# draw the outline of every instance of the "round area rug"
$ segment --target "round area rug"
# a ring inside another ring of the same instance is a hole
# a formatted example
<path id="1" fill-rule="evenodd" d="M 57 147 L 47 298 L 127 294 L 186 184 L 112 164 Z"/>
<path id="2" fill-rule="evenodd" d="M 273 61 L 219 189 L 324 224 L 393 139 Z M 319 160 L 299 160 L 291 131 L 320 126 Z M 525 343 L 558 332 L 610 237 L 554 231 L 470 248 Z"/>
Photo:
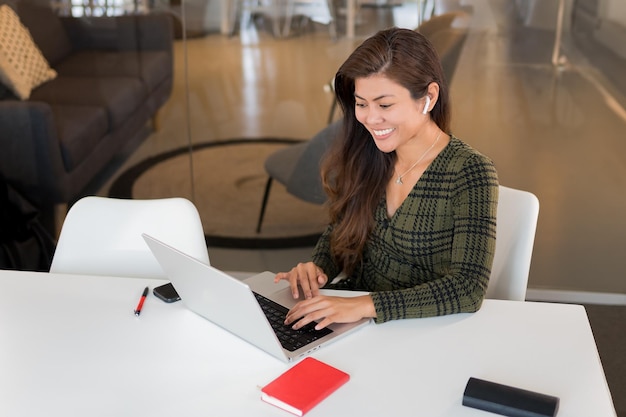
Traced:
<path id="1" fill-rule="evenodd" d="M 283 248 L 309 246 L 314 245 L 328 221 L 324 206 L 304 202 L 286 192 L 286 187 L 275 180 L 272 184 L 261 232 L 257 233 L 256 228 L 266 183 L 268 176 L 264 168 L 265 159 L 273 152 L 302 141 L 290 139 L 263 138 L 255 139 L 242 138 L 194 145 L 190 156 L 188 147 L 179 148 L 147 159 L 129 168 L 116 179 L 109 190 L 109 197 L 146 199 L 153 198 L 184 197 L 194 202 L 200 214 L 208 246 L 242 248 Z"/>

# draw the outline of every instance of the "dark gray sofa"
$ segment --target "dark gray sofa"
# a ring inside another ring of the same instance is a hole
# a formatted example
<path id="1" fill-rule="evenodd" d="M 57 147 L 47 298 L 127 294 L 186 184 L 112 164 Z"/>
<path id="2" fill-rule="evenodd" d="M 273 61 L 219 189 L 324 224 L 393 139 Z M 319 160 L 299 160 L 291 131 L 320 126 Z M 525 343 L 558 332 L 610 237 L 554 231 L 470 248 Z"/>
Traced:
<path id="1" fill-rule="evenodd" d="M 58 74 L 57 78 L 34 89 L 27 101 L 18 100 L 6 87 L 0 85 L 0 174 L 32 202 L 42 207 L 51 207 L 58 204 L 68 205 L 84 195 L 85 189 L 107 170 L 108 165 L 132 143 L 139 143 L 147 136 L 146 129 L 156 112 L 170 97 L 173 81 L 173 24 L 170 15 L 159 14 L 80 18 L 58 17 L 48 7 L 38 6 L 30 0 L 0 0 L 0 4 L 9 4 L 17 13 L 50 65 Z"/>

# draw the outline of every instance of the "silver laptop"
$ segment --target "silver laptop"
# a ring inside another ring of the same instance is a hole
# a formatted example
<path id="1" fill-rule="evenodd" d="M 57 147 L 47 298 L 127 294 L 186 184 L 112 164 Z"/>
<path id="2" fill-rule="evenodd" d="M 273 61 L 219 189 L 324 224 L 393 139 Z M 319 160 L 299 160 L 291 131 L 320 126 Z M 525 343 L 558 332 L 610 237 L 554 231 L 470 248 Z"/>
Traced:
<path id="1" fill-rule="evenodd" d="M 291 361 L 307 354 L 371 322 L 368 318 L 354 323 L 329 325 L 326 330 L 317 331 L 312 328 L 314 324 L 285 341 L 281 342 L 268 318 L 275 314 L 282 323 L 286 312 L 273 313 L 273 308 L 290 309 L 298 300 L 293 299 L 288 283 L 283 281 L 276 284 L 273 281 L 275 274 L 270 272 L 263 272 L 242 281 L 198 260 L 146 234 L 142 234 L 144 239 L 178 293 L 187 308 L 241 338 L 283 361 Z M 326 294 L 333 295 L 352 296 L 364 294 L 363 292 L 321 290 Z"/>

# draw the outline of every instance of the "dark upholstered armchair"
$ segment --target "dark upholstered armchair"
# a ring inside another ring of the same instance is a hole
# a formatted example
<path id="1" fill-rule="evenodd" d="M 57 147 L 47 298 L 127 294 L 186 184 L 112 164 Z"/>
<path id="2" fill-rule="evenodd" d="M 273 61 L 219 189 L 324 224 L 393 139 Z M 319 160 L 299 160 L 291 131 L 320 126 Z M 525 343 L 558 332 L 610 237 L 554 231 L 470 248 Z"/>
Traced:
<path id="1" fill-rule="evenodd" d="M 27 99 L 20 99 L 8 88 L 0 84 L 0 173 L 5 179 L 34 203 L 42 207 L 70 204 L 83 196 L 84 189 L 106 170 L 111 161 L 131 143 L 137 144 L 147 137 L 149 122 L 171 94 L 173 81 L 173 24 L 170 16 L 157 14 L 83 18 L 59 17 L 50 9 L 24 0 L 0 0 L 14 9 L 57 77 L 34 88 Z"/>

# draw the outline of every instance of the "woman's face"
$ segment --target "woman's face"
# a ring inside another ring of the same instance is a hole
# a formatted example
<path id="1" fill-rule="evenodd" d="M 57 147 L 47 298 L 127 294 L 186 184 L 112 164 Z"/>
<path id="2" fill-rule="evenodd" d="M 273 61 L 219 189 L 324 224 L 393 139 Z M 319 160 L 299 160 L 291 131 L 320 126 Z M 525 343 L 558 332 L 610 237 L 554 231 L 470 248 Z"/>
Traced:
<path id="1" fill-rule="evenodd" d="M 356 78 L 355 83 L 355 113 L 357 120 L 367 128 L 374 140 L 376 145 L 382 152 L 389 153 L 403 146 L 418 136 L 421 130 L 425 128 L 430 116 L 422 113 L 425 103 L 425 98 L 413 99 L 410 94 L 409 90 L 383 75 L 376 74 L 365 78 Z"/>

